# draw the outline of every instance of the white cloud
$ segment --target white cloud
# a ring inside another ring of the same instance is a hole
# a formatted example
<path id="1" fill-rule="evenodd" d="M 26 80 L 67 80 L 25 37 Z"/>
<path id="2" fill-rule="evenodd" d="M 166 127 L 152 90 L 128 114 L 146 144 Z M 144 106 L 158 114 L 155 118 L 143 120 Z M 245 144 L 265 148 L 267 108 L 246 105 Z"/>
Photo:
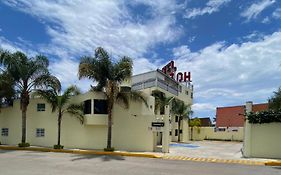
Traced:
<path id="1" fill-rule="evenodd" d="M 281 19 L 281 8 L 277 8 L 272 14 L 272 17 L 276 19 Z"/>
<path id="2" fill-rule="evenodd" d="M 267 24 L 269 24 L 271 22 L 269 17 L 268 16 L 266 17 L 262 20 L 262 23 Z"/>
<path id="3" fill-rule="evenodd" d="M 51 22 L 53 24 L 47 26 L 47 32 L 51 37 L 51 43 L 47 46 L 48 50 L 57 50 L 61 48 L 70 54 L 87 53 L 92 53 L 97 46 L 105 47 L 109 51 L 117 55 L 128 55 L 133 57 L 137 57 L 141 56 L 158 43 L 170 42 L 178 38 L 181 32 L 180 28 L 174 28 L 175 22 L 174 10 L 180 8 L 173 0 L 163 1 L 136 1 L 129 2 L 124 0 L 116 1 L 112 0 L 102 1 L 88 0 L 90 1 L 68 1 L 64 0 L 57 2 L 44 0 L 40 1 L 34 0 L 9 0 L 6 4 L 32 15 L 42 20 Z M 128 8 L 128 3 L 135 5 L 144 4 L 150 9 L 152 14 L 150 18 L 143 21 L 134 20 L 133 15 Z"/>
<path id="4" fill-rule="evenodd" d="M 206 5 L 207 6 L 203 8 L 199 8 L 187 9 L 185 14 L 184 17 L 190 19 L 207 14 L 211 14 L 215 12 L 218 12 L 223 5 L 225 5 L 231 1 L 232 0 L 209 0 Z"/>
<path id="5" fill-rule="evenodd" d="M 62 84 L 64 89 L 71 85 L 76 85 L 84 92 L 89 90 L 91 85 L 95 84 L 92 81 L 84 79 L 82 80 L 78 80 L 78 70 L 79 62 L 71 59 L 61 59 L 63 60 L 58 60 L 54 62 L 51 62 L 50 67 L 50 72 L 58 78 Z"/>
<path id="6" fill-rule="evenodd" d="M 202 111 L 200 110 L 208 111 L 213 110 L 217 107 L 210 103 L 196 103 L 192 105 L 192 110 L 197 111 Z"/>
<path id="7" fill-rule="evenodd" d="M 253 4 L 242 12 L 241 15 L 243 17 L 247 18 L 247 21 L 250 21 L 251 19 L 255 19 L 258 15 L 268 7 L 272 5 L 277 1 L 274 0 L 262 0 L 258 2 Z"/>
<path id="8" fill-rule="evenodd" d="M 209 103 L 214 105 L 212 106 L 223 106 L 244 104 L 245 101 L 251 100 L 257 103 L 267 101 L 268 97 L 272 95 L 273 90 L 280 86 L 281 78 L 281 32 L 276 32 L 271 35 L 265 36 L 260 40 L 253 42 L 248 41 L 240 45 L 234 44 L 228 46 L 224 43 L 216 43 L 205 48 L 197 52 L 191 52 L 188 48 L 188 46 L 181 46 L 173 50 L 176 64 L 178 71 L 191 71 L 192 79 L 194 86 L 194 91 L 195 103 Z M 195 106 L 195 113 L 204 109 Z M 213 108 L 213 113 L 215 113 L 215 108 Z"/>

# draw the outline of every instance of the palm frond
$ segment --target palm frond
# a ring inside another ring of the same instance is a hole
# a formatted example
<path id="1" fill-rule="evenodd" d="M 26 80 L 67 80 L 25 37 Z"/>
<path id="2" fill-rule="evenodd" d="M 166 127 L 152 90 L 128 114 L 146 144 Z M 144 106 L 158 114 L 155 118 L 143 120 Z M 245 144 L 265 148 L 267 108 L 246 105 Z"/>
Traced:
<path id="1" fill-rule="evenodd" d="M 33 82 L 33 84 L 30 84 L 30 87 L 33 87 L 33 85 L 36 87 L 51 88 L 56 91 L 59 92 L 61 91 L 61 84 L 57 77 L 50 75 L 50 73 L 46 73 L 48 74 L 44 74 L 36 78 Z"/>
<path id="2" fill-rule="evenodd" d="M 71 85 L 73 86 L 68 87 L 61 96 L 60 101 L 61 105 L 63 106 L 69 102 L 69 100 L 71 97 L 72 96 L 81 94 L 81 92 L 77 86 Z"/>
<path id="3" fill-rule="evenodd" d="M 126 108 L 130 107 L 129 106 L 129 101 L 142 102 L 146 105 L 147 108 L 148 106 L 147 99 L 145 95 L 142 92 L 138 91 L 131 91 L 127 92 L 119 92 L 117 96 L 117 101 L 121 102 L 125 107 Z"/>
<path id="4" fill-rule="evenodd" d="M 118 82 L 122 82 L 123 81 L 127 78 L 131 77 L 132 73 L 133 62 L 131 58 L 127 57 L 124 57 L 120 59 L 114 66 L 114 80 Z"/>
<path id="5" fill-rule="evenodd" d="M 70 114 L 72 116 L 79 120 L 82 125 L 84 122 L 84 112 L 83 114 L 84 109 L 83 104 L 71 104 L 66 108 L 66 112 Z"/>

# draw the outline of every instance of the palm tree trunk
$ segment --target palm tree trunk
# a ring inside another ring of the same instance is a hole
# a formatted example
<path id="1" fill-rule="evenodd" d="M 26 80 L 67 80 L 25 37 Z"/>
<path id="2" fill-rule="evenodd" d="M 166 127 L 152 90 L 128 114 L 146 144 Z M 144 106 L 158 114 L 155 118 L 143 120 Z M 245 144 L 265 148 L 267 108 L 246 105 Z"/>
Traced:
<path id="1" fill-rule="evenodd" d="M 191 127 L 191 140 L 193 140 L 193 127 Z"/>
<path id="2" fill-rule="evenodd" d="M 60 145 L 61 135 L 61 124 L 62 116 L 61 112 L 59 112 L 58 119 L 58 136 L 57 145 Z"/>
<path id="3" fill-rule="evenodd" d="M 26 143 L 26 117 L 27 119 L 26 114 L 27 109 L 26 111 L 27 107 L 26 104 L 22 104 L 22 136 L 21 143 Z"/>
<path id="4" fill-rule="evenodd" d="M 181 117 L 179 115 L 178 126 L 178 142 L 180 142 L 180 132 L 181 126 L 180 128 L 181 121 Z"/>
<path id="5" fill-rule="evenodd" d="M 107 148 L 110 149 L 111 147 L 112 133 L 112 110 L 111 108 L 108 112 L 108 128 L 107 143 Z"/>

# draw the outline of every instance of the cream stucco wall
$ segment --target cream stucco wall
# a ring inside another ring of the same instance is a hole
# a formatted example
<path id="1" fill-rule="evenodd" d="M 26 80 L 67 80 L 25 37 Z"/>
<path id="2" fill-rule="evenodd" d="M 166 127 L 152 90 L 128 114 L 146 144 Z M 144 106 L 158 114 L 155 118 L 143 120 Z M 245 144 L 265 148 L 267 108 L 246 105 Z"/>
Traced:
<path id="1" fill-rule="evenodd" d="M 197 128 L 193 128 L 193 140 L 202 140 L 206 139 L 215 140 L 226 140 L 239 141 L 243 141 L 243 127 L 239 127 L 238 130 L 239 131 L 219 131 L 215 132 L 214 127 L 199 127 L 199 133 Z M 191 127 L 190 129 L 190 135 L 191 133 Z M 190 137 L 191 139 L 191 136 Z"/>
<path id="2" fill-rule="evenodd" d="M 154 120 L 154 97 L 147 96 L 149 107 L 147 108 L 143 103 L 137 102 L 131 102 L 130 109 L 124 109 L 120 104 L 115 104 L 113 111 L 113 142 L 112 146 L 118 149 L 133 151 L 153 151 L 153 132 L 149 128 L 151 125 L 151 121 Z M 82 126 L 77 119 L 68 114 L 64 114 L 62 123 L 61 140 L 61 144 L 68 148 L 102 149 L 106 147 L 107 129 L 107 115 L 102 115 L 90 114 L 85 117 L 85 122 Z M 53 147 L 53 145 L 57 143 L 57 117 L 56 113 L 52 113 L 50 106 L 41 99 L 31 99 L 27 112 L 27 141 L 33 145 Z M 15 145 L 21 142 L 21 114 L 19 100 L 15 100 L 13 107 L 1 108 L 0 119 L 0 128 L 9 128 L 9 135 L 8 137 L 0 135 L 0 141 L 4 144 L 11 144 Z M 104 99 L 103 93 L 89 92 L 88 93 L 73 97 L 71 102 L 79 103 L 89 99 Z M 36 137 L 36 128 L 45 128 L 45 137 Z M 46 111 L 37 111 L 37 103 L 44 103 L 46 104 Z"/>
<path id="3" fill-rule="evenodd" d="M 281 139 L 280 135 L 281 131 L 281 123 L 270 123 L 266 124 L 249 124 L 250 126 L 250 131 L 251 137 L 244 137 L 247 138 L 243 141 L 248 145 L 250 145 L 250 148 L 246 150 L 249 151 L 245 154 L 249 157 L 271 158 L 281 158 Z"/>

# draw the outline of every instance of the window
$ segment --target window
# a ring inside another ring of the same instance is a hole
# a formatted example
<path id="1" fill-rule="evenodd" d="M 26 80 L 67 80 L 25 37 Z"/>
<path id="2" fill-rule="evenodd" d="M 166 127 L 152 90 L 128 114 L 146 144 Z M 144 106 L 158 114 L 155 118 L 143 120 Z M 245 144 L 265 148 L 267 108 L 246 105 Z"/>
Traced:
<path id="1" fill-rule="evenodd" d="M 36 131 L 36 137 L 44 137 L 45 135 L 45 129 L 43 128 L 37 128 Z"/>
<path id="2" fill-rule="evenodd" d="M 186 95 L 190 94 L 189 93 L 189 91 L 185 91 Z"/>
<path id="3" fill-rule="evenodd" d="M 37 106 L 37 111 L 45 111 L 45 104 L 43 103 L 38 103 Z"/>
<path id="4" fill-rule="evenodd" d="M 85 101 L 84 102 L 84 114 L 91 114 L 91 100 L 87 100 Z"/>
<path id="5" fill-rule="evenodd" d="M 179 118 L 178 116 L 175 116 L 175 122 L 178 122 Z"/>
<path id="6" fill-rule="evenodd" d="M 165 108 L 166 107 L 162 106 L 160 108 L 160 115 L 164 115 L 165 113 Z"/>
<path id="7" fill-rule="evenodd" d="M 191 93 L 191 97 L 193 100 L 193 93 Z"/>
<path id="8" fill-rule="evenodd" d="M 2 130 L 1 135 L 4 136 L 8 136 L 8 133 L 9 129 L 7 128 L 2 128 Z"/>
<path id="9" fill-rule="evenodd" d="M 107 100 L 99 99 L 95 99 L 94 102 L 94 114 L 108 114 L 107 109 L 108 104 L 107 106 Z"/>
<path id="10" fill-rule="evenodd" d="M 169 133 L 170 137 L 172 135 L 172 131 L 170 131 Z"/>
<path id="11" fill-rule="evenodd" d="M 178 129 L 175 129 L 175 136 L 178 136 Z"/>
<path id="12" fill-rule="evenodd" d="M 178 132 L 181 134 L 182 134 L 182 129 Z"/>

